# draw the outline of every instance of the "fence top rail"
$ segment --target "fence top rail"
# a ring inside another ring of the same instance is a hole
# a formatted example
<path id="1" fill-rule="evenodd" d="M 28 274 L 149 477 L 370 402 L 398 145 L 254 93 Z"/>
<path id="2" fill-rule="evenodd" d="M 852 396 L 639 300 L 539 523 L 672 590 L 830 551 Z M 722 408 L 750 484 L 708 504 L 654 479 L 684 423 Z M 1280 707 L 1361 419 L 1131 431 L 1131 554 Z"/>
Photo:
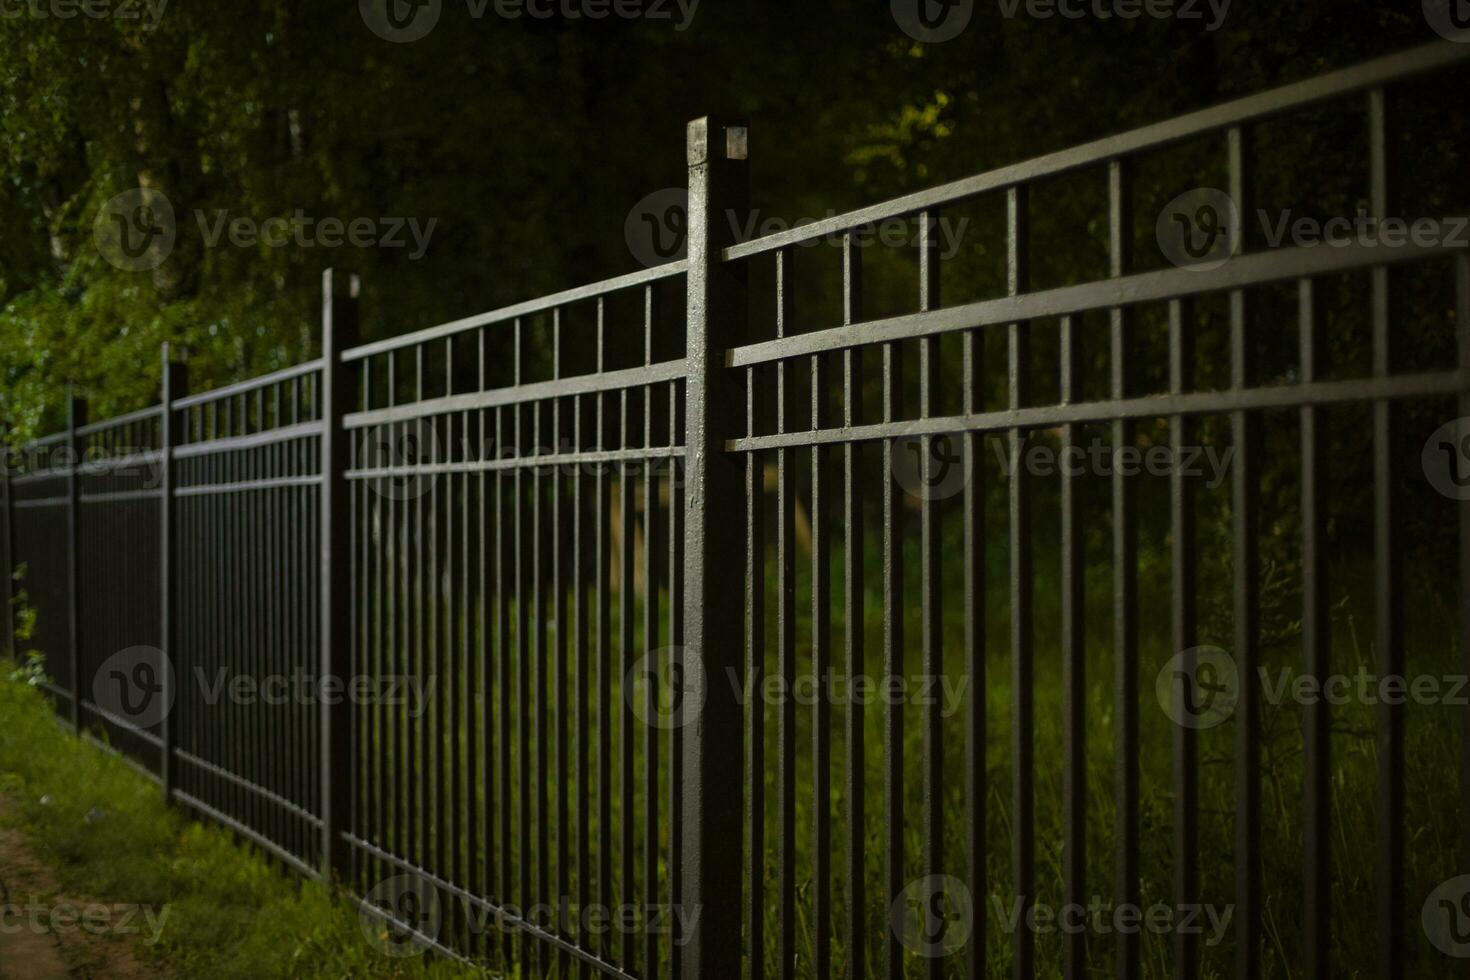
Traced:
<path id="1" fill-rule="evenodd" d="M 1149 125 L 848 212 L 727 247 L 722 254 L 724 261 L 737 261 L 896 218 L 904 217 L 996 191 L 1177 143 L 1197 136 L 1259 121 L 1460 64 L 1470 59 L 1470 30 L 1460 39 L 1439 41 Z"/>
<path id="2" fill-rule="evenodd" d="M 87 424 L 76 429 L 77 435 L 82 436 L 103 432 L 138 422 L 154 419 L 158 417 L 162 410 L 161 406 L 155 405 L 149 407 Z"/>
<path id="3" fill-rule="evenodd" d="M 322 359 L 317 358 L 263 375 L 214 389 L 175 399 L 172 403 L 174 409 L 184 409 L 248 393 L 261 388 L 291 380 L 321 370 Z"/>
<path id="4" fill-rule="evenodd" d="M 574 288 L 510 306 L 430 327 L 411 333 L 363 345 L 344 351 L 341 356 L 344 362 L 354 361 L 448 337 L 465 331 L 508 321 L 584 301 L 601 297 L 627 289 L 656 282 L 683 274 L 687 271 L 687 260 L 680 260 Z"/>

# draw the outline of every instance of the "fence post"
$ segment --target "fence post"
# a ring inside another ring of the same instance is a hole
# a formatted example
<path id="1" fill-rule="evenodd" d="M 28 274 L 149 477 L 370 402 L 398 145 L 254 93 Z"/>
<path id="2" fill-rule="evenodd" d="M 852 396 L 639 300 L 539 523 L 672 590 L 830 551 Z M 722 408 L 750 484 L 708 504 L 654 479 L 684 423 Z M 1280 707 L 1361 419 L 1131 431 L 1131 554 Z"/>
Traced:
<path id="1" fill-rule="evenodd" d="M 162 365 L 160 435 L 160 640 L 164 664 L 160 672 L 164 688 L 162 695 L 164 705 L 168 706 L 161 721 L 161 751 L 160 772 L 165 802 L 171 801 L 176 787 L 176 768 L 174 764 L 176 685 L 180 671 L 177 616 L 174 600 L 177 591 L 178 571 L 175 552 L 177 537 L 177 511 L 174 489 L 175 480 L 173 455 L 174 447 L 183 443 L 184 431 L 173 407 L 174 400 L 187 394 L 187 365 L 171 361 L 170 344 L 164 343 L 161 351 Z"/>
<path id="2" fill-rule="evenodd" d="M 744 474 L 736 455 L 726 452 L 725 441 L 739 434 L 745 399 L 735 373 L 725 366 L 725 353 L 744 337 L 747 299 L 746 266 L 725 264 L 721 256 L 749 207 L 748 128 L 705 117 L 688 124 L 688 208 L 685 593 L 684 600 L 686 675 L 704 687 L 704 706 L 694 723 L 684 730 L 683 855 L 682 905 L 699 911 L 682 950 L 683 974 L 691 980 L 738 975 L 741 952 L 741 875 L 742 781 L 731 775 L 740 771 L 743 727 L 738 701 L 724 679 L 727 669 L 740 670 L 744 628 L 741 592 L 729 586 L 730 571 L 744 562 L 741 515 L 744 505 Z"/>
<path id="3" fill-rule="evenodd" d="M 328 268 L 323 275 L 321 418 L 320 578 L 321 598 L 320 672 L 323 684 L 336 677 L 344 695 L 351 671 L 350 566 L 351 529 L 348 520 L 349 496 L 346 472 L 350 464 L 349 440 L 342 419 L 354 404 L 355 372 L 341 360 L 341 352 L 356 343 L 359 277 Z M 336 699 L 323 697 L 320 711 L 322 855 L 322 874 L 325 879 L 347 880 L 350 872 L 350 849 L 342 836 L 349 829 L 351 798 L 352 705 L 346 696 Z"/>
<path id="4" fill-rule="evenodd" d="M 74 384 L 68 382 L 66 390 L 67 404 L 67 445 L 70 455 L 67 482 L 68 612 L 69 660 L 71 675 L 71 722 L 74 731 L 80 732 L 81 703 L 84 697 L 80 663 L 81 633 L 79 570 L 80 561 L 79 512 L 79 474 L 83 459 L 83 439 L 76 431 L 87 423 L 87 403 L 74 395 Z"/>

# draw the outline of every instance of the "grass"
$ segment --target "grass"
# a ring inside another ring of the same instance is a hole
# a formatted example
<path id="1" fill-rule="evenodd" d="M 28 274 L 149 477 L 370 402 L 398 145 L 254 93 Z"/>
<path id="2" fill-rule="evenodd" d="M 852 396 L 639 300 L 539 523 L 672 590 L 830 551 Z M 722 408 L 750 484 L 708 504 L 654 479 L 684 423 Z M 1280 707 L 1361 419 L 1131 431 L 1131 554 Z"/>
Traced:
<path id="1" fill-rule="evenodd" d="M 157 945 L 140 944 L 138 951 L 163 974 L 186 978 L 434 978 L 484 975 L 441 960 L 387 957 L 366 941 L 355 906 L 333 897 L 326 887 L 280 871 L 258 853 L 236 844 L 228 833 L 201 824 L 164 805 L 157 785 L 133 770 L 121 758 L 77 738 L 59 726 L 50 703 L 21 676 L 0 676 L 0 791 L 16 804 L 9 813 L 34 843 L 37 854 L 56 869 L 62 888 L 109 903 L 131 903 L 169 911 Z"/>

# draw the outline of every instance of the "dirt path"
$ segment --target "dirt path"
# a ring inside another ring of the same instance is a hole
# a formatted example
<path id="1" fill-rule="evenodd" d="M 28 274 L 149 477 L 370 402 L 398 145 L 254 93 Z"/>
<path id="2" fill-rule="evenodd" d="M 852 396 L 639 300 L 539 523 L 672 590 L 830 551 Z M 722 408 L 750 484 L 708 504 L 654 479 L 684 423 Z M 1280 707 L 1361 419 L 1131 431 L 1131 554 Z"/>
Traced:
<path id="1" fill-rule="evenodd" d="M 133 980 L 166 976 L 153 965 L 144 965 L 132 951 L 137 934 L 119 935 L 109 932 L 129 914 L 124 908 L 62 891 L 52 870 L 38 859 L 25 836 L 2 820 L 11 803 L 0 796 L 0 980 L 89 980 L 94 977 Z"/>

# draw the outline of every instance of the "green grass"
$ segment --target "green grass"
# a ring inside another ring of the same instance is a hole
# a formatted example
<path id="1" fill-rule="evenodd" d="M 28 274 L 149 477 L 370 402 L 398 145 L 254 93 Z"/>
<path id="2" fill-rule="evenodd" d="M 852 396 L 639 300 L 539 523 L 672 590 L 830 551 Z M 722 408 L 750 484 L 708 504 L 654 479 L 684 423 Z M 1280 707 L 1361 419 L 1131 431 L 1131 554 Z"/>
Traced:
<path id="1" fill-rule="evenodd" d="M 279 871 L 257 853 L 236 844 L 226 832 L 203 825 L 164 805 L 158 787 L 116 756 L 76 738 L 59 725 L 49 704 L 36 689 L 4 671 L 0 678 L 0 788 L 14 805 L 9 814 L 30 837 L 39 856 L 54 867 L 64 890 L 110 903 L 134 903 L 168 912 L 158 944 L 138 946 L 140 955 L 156 963 L 161 973 L 184 978 L 397 978 L 482 976 L 455 964 L 414 957 L 391 959 L 366 942 L 355 907 L 333 897 L 325 887 Z"/>

